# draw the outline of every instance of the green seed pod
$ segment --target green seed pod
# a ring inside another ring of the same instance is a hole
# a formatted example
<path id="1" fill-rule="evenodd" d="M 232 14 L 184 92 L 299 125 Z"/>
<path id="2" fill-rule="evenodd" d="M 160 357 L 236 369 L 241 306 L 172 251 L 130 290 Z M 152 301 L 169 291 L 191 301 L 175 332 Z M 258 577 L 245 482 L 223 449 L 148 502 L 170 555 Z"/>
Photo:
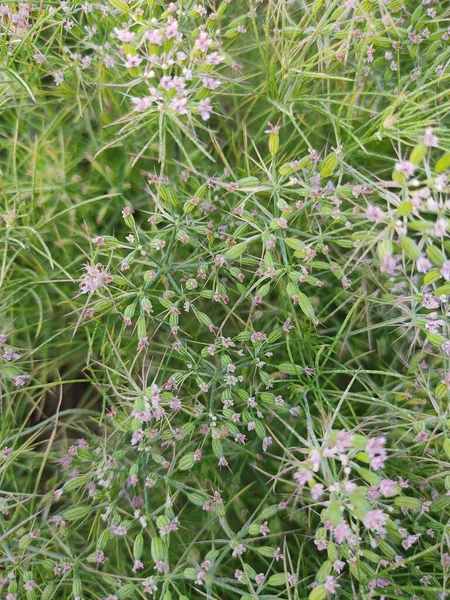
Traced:
<path id="1" fill-rule="evenodd" d="M 73 579 L 73 583 L 72 592 L 75 600 L 77 598 L 82 598 L 83 594 L 83 592 L 81 580 L 76 574 Z"/>
<path id="2" fill-rule="evenodd" d="M 338 156 L 333 152 L 327 156 L 322 165 L 321 170 L 321 177 L 330 177 L 334 172 L 339 162 Z"/>
<path id="3" fill-rule="evenodd" d="M 55 584 L 49 583 L 44 589 L 41 595 L 41 600 L 52 600 L 54 596 L 56 588 Z"/>
<path id="4" fill-rule="evenodd" d="M 100 550 L 104 550 L 108 543 L 111 536 L 110 530 L 106 529 L 100 534 L 100 535 L 97 541 L 96 547 Z"/>
<path id="5" fill-rule="evenodd" d="M 195 463 L 194 458 L 194 452 L 190 452 L 186 454 L 179 460 L 178 465 L 178 469 L 182 471 L 191 470 L 193 467 Z"/>
<path id="6" fill-rule="evenodd" d="M 138 560 L 142 557 L 144 541 L 142 533 L 139 533 L 136 537 L 134 542 L 133 549 L 133 554 L 134 560 Z"/>
<path id="7" fill-rule="evenodd" d="M 274 156 L 277 154 L 279 147 L 279 135 L 275 133 L 270 133 L 269 136 L 269 150 L 271 155 Z"/>

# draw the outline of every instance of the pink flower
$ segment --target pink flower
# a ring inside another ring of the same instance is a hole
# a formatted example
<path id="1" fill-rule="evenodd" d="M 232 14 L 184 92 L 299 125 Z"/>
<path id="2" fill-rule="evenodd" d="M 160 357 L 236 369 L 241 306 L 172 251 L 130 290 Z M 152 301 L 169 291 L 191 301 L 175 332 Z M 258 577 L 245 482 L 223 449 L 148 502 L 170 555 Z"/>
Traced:
<path id="1" fill-rule="evenodd" d="M 167 75 L 166 75 L 161 78 L 160 83 L 161 87 L 166 90 L 169 90 L 171 86 L 172 81 L 172 77 Z"/>
<path id="2" fill-rule="evenodd" d="M 430 127 L 425 130 L 424 137 L 424 144 L 428 147 L 437 147 L 439 143 L 439 141 L 437 136 L 433 134 L 432 130 Z"/>
<path id="3" fill-rule="evenodd" d="M 21 356 L 18 352 L 13 349 L 9 349 L 4 352 L 2 356 L 4 360 L 8 361 L 12 361 L 17 360 L 21 358 Z"/>
<path id="4" fill-rule="evenodd" d="M 324 587 L 326 591 L 327 592 L 332 594 L 336 593 L 338 585 L 335 577 L 328 575 L 330 576 L 327 576 L 324 583 Z"/>
<path id="5" fill-rule="evenodd" d="M 238 544 L 233 548 L 232 555 L 233 557 L 240 556 L 246 552 L 246 548 L 242 544 Z"/>
<path id="6" fill-rule="evenodd" d="M 269 532 L 270 534 L 270 530 L 268 526 L 268 522 L 266 520 L 265 522 L 261 524 L 260 528 L 259 532 L 260 530 L 261 535 L 266 536 Z"/>
<path id="7" fill-rule="evenodd" d="M 271 436 L 268 436 L 264 438 L 262 444 L 263 451 L 266 452 L 268 448 L 272 445 L 273 441 Z"/>
<path id="8" fill-rule="evenodd" d="M 383 479 L 380 484 L 380 492 L 383 496 L 387 497 L 395 495 L 397 492 L 397 485 L 393 480 L 387 479 Z"/>
<path id="9" fill-rule="evenodd" d="M 396 262 L 394 258 L 392 256 L 386 255 L 382 260 L 380 264 L 380 271 L 382 274 L 386 274 L 390 275 L 394 274 L 396 266 Z"/>
<path id="10" fill-rule="evenodd" d="M 153 577 L 150 577 L 145 580 L 142 583 L 144 590 L 144 592 L 148 594 L 153 595 L 153 592 L 157 590 L 158 589 L 154 582 Z"/>
<path id="11" fill-rule="evenodd" d="M 28 379 L 30 379 L 30 376 L 25 374 L 22 374 L 15 377 L 14 382 L 15 387 L 23 387 Z"/>
<path id="12" fill-rule="evenodd" d="M 36 582 L 32 579 L 31 579 L 24 584 L 24 590 L 29 591 L 34 590 L 37 586 Z"/>
<path id="13" fill-rule="evenodd" d="M 384 447 L 385 441 L 386 441 L 384 437 L 378 437 L 376 438 L 371 438 L 368 442 L 366 446 L 366 451 L 371 459 L 370 465 L 373 470 L 377 470 L 383 467 L 385 462 L 387 458 L 386 451 Z"/>
<path id="14" fill-rule="evenodd" d="M 61 85 L 64 81 L 64 76 L 62 72 L 63 71 L 59 71 L 54 73 L 54 82 L 56 86 L 57 86 Z"/>
<path id="15" fill-rule="evenodd" d="M 428 258 L 424 257 L 421 257 L 417 260 L 416 265 L 417 269 L 419 273 L 425 273 L 429 271 L 432 267 L 432 264 Z"/>
<path id="16" fill-rule="evenodd" d="M 347 448 L 351 446 L 353 441 L 353 434 L 349 433 L 344 430 L 340 430 L 338 433 L 336 441 L 335 446 L 338 452 L 344 452 Z"/>
<path id="17" fill-rule="evenodd" d="M 450 281 L 450 260 L 446 260 L 448 261 L 445 261 L 440 270 L 440 273 L 443 278 L 447 281 Z"/>
<path id="18" fill-rule="evenodd" d="M 122 30 L 117 27 L 113 29 L 113 32 L 116 38 L 121 41 L 125 43 L 127 43 L 131 42 L 135 35 L 134 33 L 127 30 Z"/>
<path id="19" fill-rule="evenodd" d="M 296 482 L 299 486 L 303 486 L 313 478 L 313 474 L 310 470 L 303 468 L 296 472 L 293 477 Z"/>
<path id="20" fill-rule="evenodd" d="M 383 211 L 380 207 L 373 205 L 369 205 L 366 211 L 366 216 L 369 221 L 375 223 L 379 223 L 383 220 L 384 216 L 384 212 Z"/>
<path id="21" fill-rule="evenodd" d="M 333 532 L 334 539 L 335 539 L 338 544 L 342 544 L 351 534 L 352 532 L 348 524 L 344 521 L 336 526 Z"/>
<path id="22" fill-rule="evenodd" d="M 204 120 L 208 120 L 210 117 L 211 112 L 212 114 L 212 108 L 210 98 L 206 98 L 206 99 L 200 101 L 199 104 L 199 109 L 201 117 Z"/>
<path id="23" fill-rule="evenodd" d="M 203 86 L 208 89 L 213 90 L 220 86 L 220 81 L 214 79 L 209 76 L 204 76 L 202 79 Z"/>
<path id="24" fill-rule="evenodd" d="M 160 46 L 163 42 L 163 36 L 160 30 L 149 30 L 144 34 L 143 38 L 153 44 Z"/>
<path id="25" fill-rule="evenodd" d="M 447 222 L 445 218 L 438 218 L 435 224 L 434 231 L 435 235 L 441 237 L 447 232 Z"/>
<path id="26" fill-rule="evenodd" d="M 133 566 L 133 572 L 136 572 L 144 568 L 144 564 L 139 560 L 135 560 Z"/>
<path id="27" fill-rule="evenodd" d="M 207 52 L 208 48 L 212 44 L 213 40 L 210 38 L 206 32 L 202 31 L 199 35 L 195 42 L 195 48 L 196 48 L 203 52 Z"/>
<path id="28" fill-rule="evenodd" d="M 375 510 L 368 511 L 363 520 L 365 527 L 370 530 L 373 530 L 380 533 L 384 530 L 384 526 L 388 520 L 388 516 L 382 511 L 378 509 L 373 509 Z"/>
<path id="29" fill-rule="evenodd" d="M 128 54 L 125 62 L 125 66 L 128 68 L 133 68 L 139 66 L 142 61 L 142 58 L 136 55 L 132 55 Z"/>
<path id="30" fill-rule="evenodd" d="M 165 28 L 164 32 L 168 40 L 178 35 L 178 21 L 174 20 Z"/>
<path id="31" fill-rule="evenodd" d="M 343 561 L 337 560 L 333 563 L 333 570 L 339 575 L 345 566 L 345 564 Z"/>
<path id="32" fill-rule="evenodd" d="M 401 161 L 400 161 L 395 164 L 395 170 L 400 173 L 404 174 L 405 176 L 409 178 L 410 177 L 414 174 L 415 170 L 415 165 L 409 161 L 405 160 Z"/>
<path id="33" fill-rule="evenodd" d="M 268 122 L 268 129 L 267 129 L 263 132 L 267 134 L 279 135 L 280 130 L 280 126 L 278 125 L 273 125 L 272 123 Z"/>
<path id="34" fill-rule="evenodd" d="M 80 282 L 80 289 L 81 293 L 87 293 L 92 294 L 100 288 L 109 284 L 112 280 L 110 273 L 101 267 L 97 266 L 89 266 L 89 265 L 85 267 L 86 273 L 82 278 Z"/>
<path id="35" fill-rule="evenodd" d="M 135 97 L 131 98 L 132 103 L 134 107 L 134 111 L 137 112 L 143 112 L 149 108 L 152 104 L 153 102 L 153 98 L 149 96 L 141 98 L 139 98 Z"/>
<path id="36" fill-rule="evenodd" d="M 206 56 L 206 63 L 215 65 L 219 64 L 223 61 L 223 57 L 216 52 L 214 52 Z"/>
<path id="37" fill-rule="evenodd" d="M 175 98 L 171 103 L 170 105 L 172 109 L 176 112 L 181 115 L 186 115 L 188 111 L 187 110 L 186 106 L 187 102 L 187 98 Z"/>
<path id="38" fill-rule="evenodd" d="M 324 487 L 323 485 L 319 483 L 314 485 L 311 489 L 311 498 L 315 501 L 319 501 L 322 496 L 324 492 Z"/>

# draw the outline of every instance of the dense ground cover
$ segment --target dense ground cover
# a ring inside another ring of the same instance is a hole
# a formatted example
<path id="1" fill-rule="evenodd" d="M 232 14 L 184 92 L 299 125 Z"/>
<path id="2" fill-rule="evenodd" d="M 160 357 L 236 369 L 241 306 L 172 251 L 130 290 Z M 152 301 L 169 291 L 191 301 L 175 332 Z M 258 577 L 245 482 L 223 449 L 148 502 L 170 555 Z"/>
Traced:
<path id="1" fill-rule="evenodd" d="M 450 451 L 449 418 L 450 362 L 449 116 L 450 4 L 433 0 L 178 0 L 33 1 L 0 3 L 0 251 L 0 597 L 7 599 L 135 599 L 300 600 L 396 598 L 440 600 L 450 596 Z"/>

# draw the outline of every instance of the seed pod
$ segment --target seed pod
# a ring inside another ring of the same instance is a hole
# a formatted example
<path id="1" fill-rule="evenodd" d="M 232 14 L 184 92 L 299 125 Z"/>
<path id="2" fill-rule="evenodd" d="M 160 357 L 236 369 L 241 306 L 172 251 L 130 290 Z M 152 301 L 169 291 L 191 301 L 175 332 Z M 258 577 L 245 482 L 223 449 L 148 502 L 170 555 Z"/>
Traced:
<path id="1" fill-rule="evenodd" d="M 222 445 L 221 440 L 217 438 L 213 438 L 212 443 L 212 448 L 214 453 L 217 458 L 221 458 L 223 455 L 223 449 Z"/>
<path id="2" fill-rule="evenodd" d="M 419 165 L 427 154 L 427 148 L 423 142 L 419 142 L 414 148 L 411 153 L 410 158 L 410 162 L 414 164 L 415 165 Z"/>
<path id="3" fill-rule="evenodd" d="M 96 544 L 97 549 L 102 550 L 105 548 L 111 536 L 110 530 L 106 529 L 100 534 Z"/>
<path id="4" fill-rule="evenodd" d="M 394 499 L 394 504 L 399 507 L 406 508 L 411 510 L 418 511 L 422 509 L 422 503 L 419 499 L 414 497 L 401 496 Z"/>
<path id="5" fill-rule="evenodd" d="M 270 133 L 269 136 L 269 150 L 272 156 L 274 156 L 277 154 L 279 147 L 279 135 L 275 133 Z"/>
<path id="6" fill-rule="evenodd" d="M 286 583 L 286 577 L 284 573 L 278 573 L 269 577 L 268 582 L 267 580 L 267 585 L 272 586 L 276 586 L 274 587 L 285 585 Z"/>
<path id="7" fill-rule="evenodd" d="M 185 570 L 184 568 L 183 574 L 185 578 L 191 580 L 195 580 L 197 577 L 197 571 L 193 568 L 186 568 Z"/>
<path id="8" fill-rule="evenodd" d="M 178 467 L 180 471 L 190 470 L 192 469 L 195 463 L 194 458 L 194 454 L 193 452 L 189 452 L 182 457 L 178 463 Z"/>
<path id="9" fill-rule="evenodd" d="M 192 492 L 194 493 L 190 493 L 186 494 L 189 501 L 193 504 L 197 506 L 203 506 L 204 503 L 208 500 L 208 496 L 205 495 L 198 492 Z"/>
<path id="10" fill-rule="evenodd" d="M 333 173 L 337 166 L 339 161 L 338 157 L 335 153 L 331 153 L 324 161 L 321 168 L 321 177 L 330 177 Z"/>
<path id="11" fill-rule="evenodd" d="M 75 598 L 82 598 L 83 594 L 82 586 L 80 578 L 76 575 L 74 575 L 72 591 L 74 599 Z"/>
<path id="12" fill-rule="evenodd" d="M 444 253 L 439 249 L 436 247 L 431 245 L 427 247 L 426 252 L 427 255 L 430 260 L 434 265 L 438 266 L 442 266 L 442 264 L 446 261 L 446 257 Z"/>
<path id="13" fill-rule="evenodd" d="M 86 517 L 92 513 L 92 508 L 87 506 L 80 506 L 67 509 L 62 513 L 62 517 L 67 520 L 71 521 L 75 521 L 80 520 Z"/>
<path id="14" fill-rule="evenodd" d="M 135 584 L 129 583 L 119 589 L 118 592 L 119 598 L 122 600 L 126 598 L 128 598 L 132 596 L 136 596 L 137 592 L 137 587 Z"/>
<path id="15" fill-rule="evenodd" d="M 147 336 L 147 331 L 145 319 L 141 314 L 137 322 L 137 331 L 138 339 L 142 340 L 143 339 Z"/>
<path id="16" fill-rule="evenodd" d="M 144 541 L 142 533 L 139 533 L 136 537 L 134 542 L 133 549 L 133 556 L 134 560 L 140 560 L 141 557 L 143 552 L 143 547 Z"/>
<path id="17" fill-rule="evenodd" d="M 315 318 L 315 312 L 313 307 L 310 301 L 307 296 L 303 293 L 299 291 L 298 293 L 299 301 L 299 305 L 301 309 L 306 316 L 312 320 Z"/>
<path id="18" fill-rule="evenodd" d="M 439 174 L 443 173 L 446 170 L 450 168 L 450 151 L 449 153 L 445 153 L 438 161 L 436 164 L 435 169 L 436 173 Z"/>
<path id="19" fill-rule="evenodd" d="M 30 544 L 31 540 L 29 534 L 24 534 L 20 539 L 18 543 L 19 549 L 23 550 Z"/>
<path id="20" fill-rule="evenodd" d="M 226 259 L 231 260 L 235 260 L 243 255 L 248 245 L 248 244 L 247 240 L 246 242 L 242 242 L 235 245 L 225 251 L 224 256 Z"/>
<path id="21" fill-rule="evenodd" d="M 265 546 L 260 547 L 254 549 L 260 554 L 260 555 L 265 557 L 272 558 L 274 555 L 274 548 Z"/>
<path id="22" fill-rule="evenodd" d="M 404 236 L 401 240 L 401 247 L 406 256 L 412 260 L 417 260 L 420 256 L 420 252 L 419 248 L 415 242 L 408 236 Z"/>
<path id="23" fill-rule="evenodd" d="M 54 596 L 56 588 L 55 584 L 49 583 L 44 589 L 41 595 L 41 600 L 52 600 Z"/>
<path id="24" fill-rule="evenodd" d="M 325 581 L 326 577 L 330 575 L 332 567 L 332 561 L 330 560 L 326 560 L 321 566 L 319 570 L 316 575 L 316 579 L 319 583 L 323 583 Z"/>

